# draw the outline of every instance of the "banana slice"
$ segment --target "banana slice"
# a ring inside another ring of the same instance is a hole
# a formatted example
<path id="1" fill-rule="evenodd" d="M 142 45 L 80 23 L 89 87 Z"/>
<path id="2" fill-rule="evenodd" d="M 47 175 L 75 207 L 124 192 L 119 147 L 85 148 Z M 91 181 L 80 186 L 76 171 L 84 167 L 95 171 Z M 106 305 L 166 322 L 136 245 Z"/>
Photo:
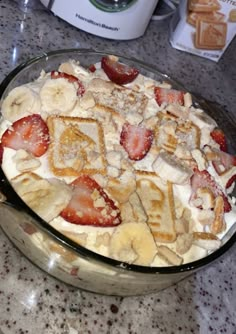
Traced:
<path id="1" fill-rule="evenodd" d="M 123 261 L 129 263 L 133 263 L 139 265 L 147 266 L 151 264 L 156 254 L 157 250 L 156 245 L 150 230 L 146 223 L 139 223 L 133 222 L 119 225 L 114 232 L 111 237 L 110 244 L 110 256 L 116 260 Z"/>
<path id="2" fill-rule="evenodd" d="M 31 172 L 26 172 L 19 175 L 12 179 L 12 183 L 15 190 L 19 194 L 29 207 L 35 211 L 41 218 L 48 222 L 58 216 L 62 210 L 66 207 L 70 200 L 72 195 L 72 188 L 62 181 L 55 179 L 44 179 L 37 175 Z"/>
<path id="3" fill-rule="evenodd" d="M 187 182 L 193 173 L 191 169 L 184 163 L 170 154 L 166 152 L 161 152 L 158 156 L 157 158 L 152 165 L 155 172 L 157 174 L 163 179 L 167 181 L 169 181 L 176 184 L 183 184 L 187 183 Z"/>
<path id="4" fill-rule="evenodd" d="M 40 91 L 40 96 L 42 103 L 42 109 L 50 114 L 56 114 L 67 115 L 73 108 L 77 100 L 77 91 L 73 83 L 67 82 L 69 81 L 63 78 L 56 79 L 51 79 L 47 80 L 43 86 Z"/>
<path id="5" fill-rule="evenodd" d="M 210 129 L 208 130 L 213 130 L 217 125 L 215 121 L 209 115 L 202 111 L 192 111 L 192 109 L 189 115 L 189 119 L 196 125 L 201 129 L 206 128 Z"/>
<path id="6" fill-rule="evenodd" d="M 2 111 L 3 117 L 11 122 L 15 122 L 17 120 L 30 114 L 39 113 L 41 107 L 41 103 L 38 94 L 31 89 L 25 86 L 20 86 L 13 89 L 8 95 L 3 102 L 2 107 Z"/>

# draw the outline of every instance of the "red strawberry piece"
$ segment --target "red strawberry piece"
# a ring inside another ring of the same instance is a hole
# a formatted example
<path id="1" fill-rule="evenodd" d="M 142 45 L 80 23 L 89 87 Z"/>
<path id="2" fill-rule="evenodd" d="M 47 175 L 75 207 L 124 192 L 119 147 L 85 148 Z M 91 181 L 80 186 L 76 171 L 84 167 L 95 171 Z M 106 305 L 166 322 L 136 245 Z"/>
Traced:
<path id="1" fill-rule="evenodd" d="M 236 180 L 236 174 L 232 176 L 228 181 L 226 185 L 227 190 Z"/>
<path id="2" fill-rule="evenodd" d="M 76 77 L 70 74 L 69 74 L 62 72 L 56 71 L 52 71 L 51 74 L 51 78 L 54 79 L 60 78 L 64 78 L 68 80 L 68 82 L 77 84 L 78 86 L 77 95 L 82 96 L 84 95 L 85 89 L 83 83 Z"/>
<path id="3" fill-rule="evenodd" d="M 3 155 L 3 147 L 1 143 L 0 144 L 0 165 L 2 163 Z"/>
<path id="4" fill-rule="evenodd" d="M 119 209 L 116 206 L 112 199 L 110 199 L 106 193 L 94 179 L 87 175 L 81 175 L 75 180 L 70 184 L 73 188 L 73 194 L 71 200 L 65 209 L 60 214 L 64 219 L 73 224 L 88 225 L 104 227 L 110 227 L 118 225 L 121 221 Z"/>
<path id="5" fill-rule="evenodd" d="M 126 122 L 123 126 L 120 138 L 120 143 L 124 148 L 128 154 L 129 158 L 132 160 L 140 160 L 144 158 L 150 149 L 153 139 L 154 136 L 153 131 L 142 126 L 136 125 L 132 125 Z"/>
<path id="6" fill-rule="evenodd" d="M 136 68 L 120 63 L 119 62 L 108 57 L 103 57 L 101 61 L 101 66 L 104 71 L 110 80 L 115 83 L 120 85 L 127 84 L 133 81 L 138 76 L 139 72 Z"/>
<path id="7" fill-rule="evenodd" d="M 202 188 L 208 188 L 211 190 L 215 197 L 220 196 L 223 198 L 224 202 L 224 212 L 228 212 L 231 210 L 231 206 L 226 195 L 225 194 L 222 190 L 216 183 L 212 176 L 206 170 L 202 171 L 197 170 L 196 168 L 194 171 L 193 177 L 192 175 L 191 180 L 192 194 L 190 200 L 196 199 L 196 195 L 197 189 Z"/>
<path id="8" fill-rule="evenodd" d="M 227 150 L 227 143 L 226 138 L 224 133 L 221 129 L 217 128 L 215 129 L 211 132 L 211 136 L 214 141 L 219 145 L 221 150 L 225 152 L 227 152 L 228 148 Z"/>
<path id="9" fill-rule="evenodd" d="M 15 150 L 24 149 L 31 153 L 36 157 L 40 157 L 47 151 L 49 144 L 49 131 L 47 125 L 41 117 L 41 116 L 37 114 L 32 114 L 34 115 L 27 116 L 20 119 L 13 123 L 10 128 L 9 128 L 3 133 L 1 141 L 2 141 L 2 146 L 5 147 L 11 148 Z"/>
<path id="10" fill-rule="evenodd" d="M 96 70 L 96 66 L 93 64 L 91 64 L 88 68 L 91 73 L 94 73 Z"/>
<path id="11" fill-rule="evenodd" d="M 184 95 L 185 93 L 183 91 L 179 91 L 174 89 L 170 89 L 158 87 L 155 87 L 154 89 L 155 99 L 158 105 L 161 106 L 163 102 L 170 104 L 176 104 L 183 105 L 184 103 Z"/>

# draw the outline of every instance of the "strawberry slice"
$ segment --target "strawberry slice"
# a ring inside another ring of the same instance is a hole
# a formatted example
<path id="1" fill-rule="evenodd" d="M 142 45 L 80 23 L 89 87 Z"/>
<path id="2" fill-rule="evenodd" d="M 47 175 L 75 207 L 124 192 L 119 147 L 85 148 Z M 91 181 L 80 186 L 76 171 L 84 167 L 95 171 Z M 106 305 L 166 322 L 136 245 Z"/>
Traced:
<path id="1" fill-rule="evenodd" d="M 231 186 L 236 180 L 236 174 L 234 175 L 227 181 L 226 187 L 228 190 L 229 186 L 230 188 Z"/>
<path id="2" fill-rule="evenodd" d="M 228 151 L 227 147 L 227 143 L 225 134 L 224 133 L 221 129 L 217 128 L 213 130 L 210 135 L 211 135 L 212 139 L 220 146 L 221 151 L 226 152 Z"/>
<path id="3" fill-rule="evenodd" d="M 90 64 L 88 68 L 91 73 L 93 73 L 97 70 L 95 65 L 93 64 L 91 64 L 91 66 Z"/>
<path id="4" fill-rule="evenodd" d="M 1 143 L 0 144 L 0 164 L 2 164 L 3 154 L 3 147 Z"/>
<path id="5" fill-rule="evenodd" d="M 32 114 L 34 115 L 27 116 L 20 119 L 13 123 L 10 128 L 9 128 L 3 133 L 1 141 L 3 147 L 8 147 L 16 150 L 20 149 L 24 149 L 31 153 L 36 157 L 42 156 L 47 150 L 49 145 L 49 131 L 47 125 L 41 117 L 41 116 L 37 114 Z"/>
<path id="6" fill-rule="evenodd" d="M 128 154 L 129 158 L 132 160 L 140 160 L 144 158 L 150 149 L 153 139 L 154 135 L 153 131 L 142 126 L 136 125 L 132 125 L 126 122 L 123 126 L 120 137 L 120 143 L 124 148 Z"/>
<path id="7" fill-rule="evenodd" d="M 71 200 L 65 209 L 60 214 L 65 220 L 73 224 L 88 225 L 104 227 L 115 226 L 120 224 L 121 220 L 120 216 L 120 212 L 118 208 L 115 204 L 108 196 L 96 181 L 87 175 L 81 175 L 75 180 L 70 184 L 73 188 L 73 194 Z"/>
<path id="8" fill-rule="evenodd" d="M 224 212 L 228 212 L 231 210 L 231 206 L 229 202 L 227 197 L 222 190 L 216 183 L 212 176 L 209 174 L 207 170 L 200 171 L 196 168 L 194 171 L 193 177 L 192 175 L 191 180 L 192 194 L 190 200 L 192 200 L 196 199 L 196 193 L 198 188 L 208 188 L 211 190 L 215 197 L 220 196 L 223 198 L 224 202 Z"/>
<path id="9" fill-rule="evenodd" d="M 184 94 L 186 94 L 182 91 L 180 91 L 173 89 L 164 88 L 158 87 L 154 87 L 155 100 L 160 107 L 164 102 L 170 104 L 176 104 L 183 105 L 184 103 Z"/>
<path id="10" fill-rule="evenodd" d="M 109 57 L 103 57 L 101 61 L 101 66 L 104 71 L 110 80 L 115 83 L 120 85 L 127 84 L 133 81 L 138 76 L 139 72 L 136 68 L 117 62 L 119 61 L 114 60 Z"/>
<path id="11" fill-rule="evenodd" d="M 68 80 L 68 82 L 77 84 L 78 88 L 77 93 L 78 96 L 83 96 L 84 92 L 85 94 L 85 89 L 83 83 L 76 77 L 70 74 L 68 74 L 63 72 L 55 71 L 51 71 L 51 78 L 54 79 L 60 78 L 64 78 Z"/>

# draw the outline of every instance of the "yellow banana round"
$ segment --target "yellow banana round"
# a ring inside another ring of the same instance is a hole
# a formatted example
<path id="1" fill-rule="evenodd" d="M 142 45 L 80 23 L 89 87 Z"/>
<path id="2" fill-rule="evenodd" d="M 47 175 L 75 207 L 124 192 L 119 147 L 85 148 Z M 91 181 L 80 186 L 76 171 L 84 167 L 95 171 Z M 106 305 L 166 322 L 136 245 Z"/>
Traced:
<path id="1" fill-rule="evenodd" d="M 30 114 L 35 114 L 39 113 L 41 105 L 41 102 L 39 97 L 38 94 L 31 89 L 25 86 L 21 86 L 14 88 L 5 99 L 3 102 L 2 107 L 2 113 L 5 119 L 9 120 L 10 122 L 14 122 L 17 120 Z"/>
<path id="2" fill-rule="evenodd" d="M 146 223 L 138 223 L 135 222 L 131 223 L 125 223 L 118 226 L 113 234 L 112 234 L 110 242 L 110 256 L 115 259 L 121 261 L 138 265 L 149 266 L 152 262 L 157 252 L 156 244 L 153 238 L 151 231 Z"/>
<path id="3" fill-rule="evenodd" d="M 43 111 L 45 111 L 50 114 L 54 114 L 67 115 L 74 107 L 77 100 L 77 91 L 73 83 L 67 82 L 69 81 L 63 78 L 59 78 L 57 79 L 48 79 L 44 84 L 40 91 L 40 96 L 42 103 L 42 107 Z"/>

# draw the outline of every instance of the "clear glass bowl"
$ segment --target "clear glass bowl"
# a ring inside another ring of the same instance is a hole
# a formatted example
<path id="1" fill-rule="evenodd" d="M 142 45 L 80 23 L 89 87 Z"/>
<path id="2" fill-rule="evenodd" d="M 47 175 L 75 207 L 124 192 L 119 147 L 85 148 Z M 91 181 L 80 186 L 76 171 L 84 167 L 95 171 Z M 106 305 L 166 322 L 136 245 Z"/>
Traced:
<path id="1" fill-rule="evenodd" d="M 101 294 L 125 296 L 146 294 L 159 291 L 177 282 L 214 261 L 227 251 L 235 243 L 236 237 L 234 225 L 224 238 L 222 247 L 205 257 L 196 261 L 178 266 L 162 267 L 144 267 L 120 262 L 97 254 L 77 244 L 53 228 L 33 212 L 20 198 L 13 189 L 0 167 L 0 225 L 8 237 L 21 252 L 36 265 L 51 275 L 60 280 L 76 287 Z M 78 59 L 83 66 L 87 67 L 91 64 L 98 62 L 106 53 L 91 50 L 72 49 L 49 52 L 34 58 L 20 65 L 7 76 L 0 86 L 0 97 L 1 101 L 5 98 L 9 91 L 15 87 L 38 78 L 41 70 L 50 71 L 56 69 L 61 63 L 71 59 Z M 218 123 L 227 132 L 231 150 L 236 151 L 235 143 L 233 140 L 235 132 L 235 126 L 230 118 L 220 109 L 213 109 L 204 101 L 198 98 L 194 102 L 201 105 Z M 123 63 L 132 65 L 139 69 L 141 73 L 156 80 L 170 82 L 176 89 L 183 89 L 182 85 L 172 80 L 166 75 L 162 74 L 154 67 L 137 60 L 117 55 Z M 48 252 L 40 245 L 46 240 L 51 244 L 53 251 Z"/>

